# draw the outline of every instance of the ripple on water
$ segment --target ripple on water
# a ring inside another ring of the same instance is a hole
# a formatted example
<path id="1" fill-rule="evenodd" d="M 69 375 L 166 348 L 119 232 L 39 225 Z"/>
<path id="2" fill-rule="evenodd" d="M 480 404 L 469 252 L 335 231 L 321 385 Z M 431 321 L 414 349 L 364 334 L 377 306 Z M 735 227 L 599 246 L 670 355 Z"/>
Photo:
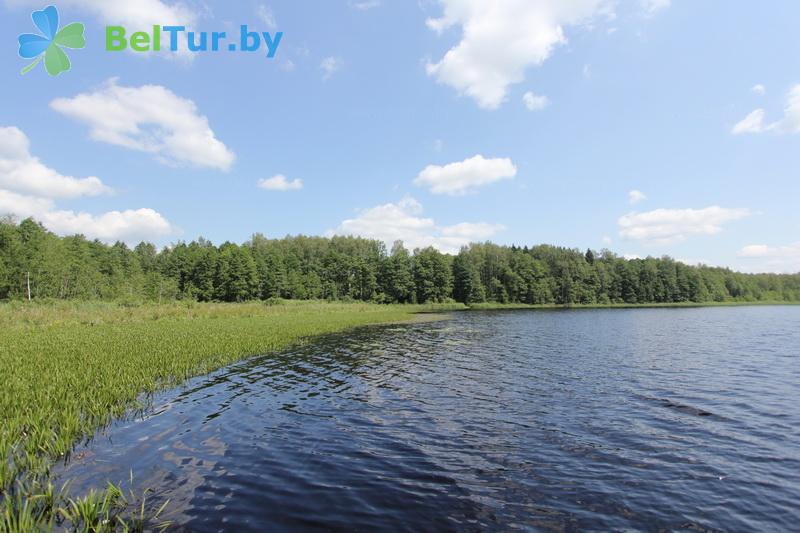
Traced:
<path id="1" fill-rule="evenodd" d="M 169 498 L 167 517 L 188 531 L 334 529 L 385 529 L 419 531 L 509 529 L 565 531 L 582 529 L 791 530 L 797 525 L 800 496 L 800 363 L 800 307 L 756 307 L 752 308 L 493 312 L 458 313 L 451 321 L 359 329 L 278 354 L 253 358 L 159 395 L 145 416 L 117 422 L 77 453 L 61 474 L 73 478 L 74 491 L 126 479 L 133 469 L 136 489 L 153 488 L 155 506 Z"/>

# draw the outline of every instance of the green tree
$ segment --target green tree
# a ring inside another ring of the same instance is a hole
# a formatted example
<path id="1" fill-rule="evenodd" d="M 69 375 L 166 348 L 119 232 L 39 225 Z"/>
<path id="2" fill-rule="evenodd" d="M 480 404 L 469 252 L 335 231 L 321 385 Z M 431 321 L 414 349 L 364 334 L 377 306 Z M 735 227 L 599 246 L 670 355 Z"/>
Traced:
<path id="1" fill-rule="evenodd" d="M 413 262 L 409 253 L 405 248 L 402 241 L 396 241 L 392 248 L 391 255 L 381 263 L 379 273 L 380 285 L 380 289 L 390 302 L 405 303 L 411 302 L 414 296 L 415 286 L 413 271 Z"/>
<path id="2" fill-rule="evenodd" d="M 538 304 L 615 303 L 800 300 L 800 275 L 740 274 L 727 269 L 686 265 L 667 257 L 626 260 L 605 249 L 599 252 L 550 246 L 501 246 L 490 243 L 470 244 L 453 257 L 428 247 L 410 254 L 398 241 L 387 255 L 383 242 L 355 237 L 288 237 L 270 240 L 258 233 L 241 246 L 227 242 L 218 247 L 202 238 L 190 243 L 179 242 L 159 250 L 151 243 L 140 243 L 132 250 L 121 241 L 110 245 L 78 235 L 58 237 L 31 218 L 18 223 L 9 217 L 0 218 L 0 299 L 26 299 L 29 278 L 33 298 L 94 299 L 140 298 L 161 301 L 179 298 L 201 300 L 242 301 L 257 298 L 319 298 L 390 302 L 441 302 L 453 298 L 466 303 L 485 301 Z"/>
<path id="3" fill-rule="evenodd" d="M 486 298 L 485 290 L 481 281 L 480 273 L 477 266 L 474 262 L 467 249 L 463 249 L 453 260 L 453 269 L 454 297 L 456 301 L 468 304 L 475 303 L 484 302 Z"/>
<path id="4" fill-rule="evenodd" d="M 444 302 L 452 296 L 452 272 L 448 257 L 432 247 L 423 249 L 416 251 L 414 258 L 414 275 L 417 301 L 421 303 L 434 302 Z"/>
<path id="5" fill-rule="evenodd" d="M 217 265 L 216 281 L 215 285 L 217 299 L 230 302 L 241 302 L 256 298 L 258 294 L 259 286 L 256 264 L 248 248 L 229 243 L 225 243 L 221 248 Z"/>

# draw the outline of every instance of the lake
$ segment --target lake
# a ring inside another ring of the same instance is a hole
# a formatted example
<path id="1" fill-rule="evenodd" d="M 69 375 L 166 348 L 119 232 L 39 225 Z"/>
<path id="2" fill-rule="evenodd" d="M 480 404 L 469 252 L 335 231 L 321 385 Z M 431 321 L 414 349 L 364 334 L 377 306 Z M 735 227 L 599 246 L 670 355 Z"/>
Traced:
<path id="1" fill-rule="evenodd" d="M 110 481 L 126 481 L 133 469 L 135 490 L 153 489 L 151 504 L 170 500 L 165 516 L 186 531 L 285 531 L 332 529 L 433 531 L 514 530 L 640 530 L 743 531 L 796 530 L 800 525 L 800 307 L 758 307 L 465 312 L 443 321 L 367 328 L 325 337 L 279 354 L 255 357 L 156 396 L 144 415 L 116 422 L 75 453 L 61 476 L 73 478 L 73 494 Z"/>

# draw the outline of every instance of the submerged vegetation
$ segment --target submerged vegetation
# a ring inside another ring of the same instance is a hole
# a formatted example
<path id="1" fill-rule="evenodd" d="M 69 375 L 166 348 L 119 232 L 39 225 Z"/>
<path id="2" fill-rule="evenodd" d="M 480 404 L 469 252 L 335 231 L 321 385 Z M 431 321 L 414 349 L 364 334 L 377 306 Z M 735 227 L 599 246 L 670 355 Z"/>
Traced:
<path id="1" fill-rule="evenodd" d="M 449 306 L 382 306 L 360 303 L 269 303 L 230 304 L 181 303 L 137 305 L 105 303 L 53 302 L 46 304 L 11 303 L 0 305 L 0 375 L 4 376 L 0 396 L 0 515 L 0 531 L 27 531 L 29 522 L 45 527 L 60 521 L 85 531 L 100 530 L 99 523 L 123 529 L 121 516 L 124 500 L 118 487 L 71 501 L 53 487 L 48 473 L 55 462 L 69 454 L 76 442 L 147 399 L 148 394 L 211 371 L 249 355 L 277 350 L 315 335 L 343 330 L 355 326 L 408 320 L 421 311 L 446 310 Z"/>
<path id="2" fill-rule="evenodd" d="M 242 245 L 227 243 L 217 246 L 203 239 L 159 249 L 144 242 L 131 249 L 121 242 L 111 246 L 79 236 L 59 237 L 47 231 L 32 219 L 16 223 L 0 220 L 0 299 L 42 298 L 97 300 L 123 300 L 131 302 L 180 300 L 237 302 L 275 298 L 294 299 L 355 300 L 382 303 L 462 302 L 543 305 L 569 305 L 786 301 L 800 301 L 800 275 L 744 274 L 721 268 L 685 265 L 668 257 L 625 260 L 609 251 L 583 251 L 544 245 L 526 247 L 472 244 L 453 257 L 431 248 L 408 251 L 399 242 L 388 252 L 383 242 L 353 237 L 290 237 L 270 240 L 258 234 Z"/>

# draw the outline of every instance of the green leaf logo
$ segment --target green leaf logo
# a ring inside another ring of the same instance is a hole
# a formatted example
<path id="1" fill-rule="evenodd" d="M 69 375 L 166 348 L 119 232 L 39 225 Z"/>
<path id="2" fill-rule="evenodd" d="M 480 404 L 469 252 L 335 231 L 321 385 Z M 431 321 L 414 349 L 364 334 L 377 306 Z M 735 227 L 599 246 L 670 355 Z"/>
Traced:
<path id="1" fill-rule="evenodd" d="M 84 48 L 86 44 L 84 35 L 85 29 L 83 23 L 72 23 L 59 30 L 59 15 L 56 7 L 51 5 L 40 11 L 34 11 L 31 16 L 35 26 L 40 30 L 41 34 L 23 34 L 19 36 L 19 55 L 24 58 L 29 59 L 35 58 L 33 62 L 21 70 L 21 75 L 27 74 L 44 59 L 45 68 L 50 76 L 56 76 L 71 69 L 71 63 L 63 48 L 78 49 Z"/>

